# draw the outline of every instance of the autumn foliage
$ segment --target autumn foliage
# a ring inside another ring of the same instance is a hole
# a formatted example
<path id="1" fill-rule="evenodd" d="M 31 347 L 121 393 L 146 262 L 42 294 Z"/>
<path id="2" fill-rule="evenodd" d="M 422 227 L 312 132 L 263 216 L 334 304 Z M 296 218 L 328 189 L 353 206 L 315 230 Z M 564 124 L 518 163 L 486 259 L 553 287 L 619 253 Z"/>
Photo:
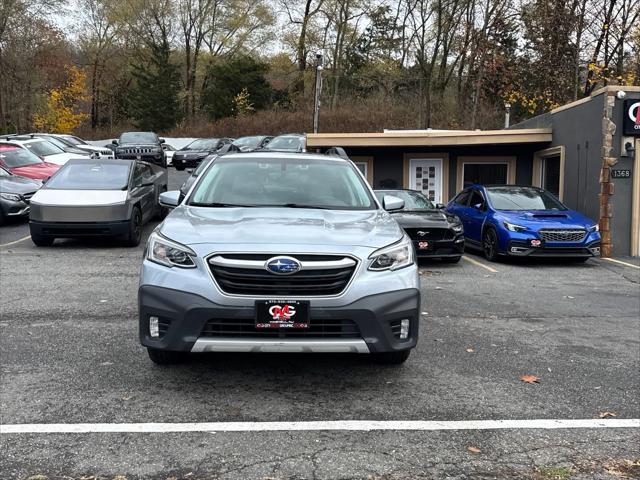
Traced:
<path id="1" fill-rule="evenodd" d="M 86 76 L 83 71 L 73 65 L 66 68 L 67 76 L 67 80 L 65 84 L 58 88 L 54 88 L 49 91 L 46 97 L 45 103 L 39 112 L 33 115 L 33 125 L 37 130 L 55 133 L 70 133 L 77 129 L 80 125 L 88 119 L 88 114 L 81 112 L 81 103 L 87 99 L 85 90 L 86 80 Z"/>

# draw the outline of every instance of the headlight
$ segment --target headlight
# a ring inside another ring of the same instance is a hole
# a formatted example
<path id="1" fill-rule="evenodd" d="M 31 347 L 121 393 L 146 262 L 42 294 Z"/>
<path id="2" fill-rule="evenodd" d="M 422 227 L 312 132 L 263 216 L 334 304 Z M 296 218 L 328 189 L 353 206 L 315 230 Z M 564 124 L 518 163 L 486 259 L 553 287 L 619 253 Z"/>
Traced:
<path id="1" fill-rule="evenodd" d="M 506 229 L 510 231 L 517 232 L 523 232 L 527 231 L 527 227 L 522 226 L 510 223 L 511 222 L 504 221 L 503 224 Z"/>
<path id="2" fill-rule="evenodd" d="M 17 194 L 7 193 L 0 193 L 0 197 L 7 200 L 12 201 L 18 202 L 23 200 L 22 199 L 21 196 Z"/>
<path id="3" fill-rule="evenodd" d="M 372 271 L 395 270 L 410 266 L 414 263 L 414 255 L 413 246 L 408 236 L 405 234 L 401 240 L 394 244 L 376 251 L 369 256 L 371 262 L 368 269 Z"/>
<path id="4" fill-rule="evenodd" d="M 183 245 L 165 238 L 157 233 L 152 233 L 147 244 L 147 259 L 153 262 L 170 267 L 174 266 L 184 268 L 194 268 L 195 264 L 192 257 L 196 256 L 195 252 Z"/>
<path id="5" fill-rule="evenodd" d="M 453 224 L 451 227 L 451 228 L 454 232 L 459 233 L 463 231 L 463 225 L 461 224 Z"/>
<path id="6" fill-rule="evenodd" d="M 599 232 L 599 224 L 597 224 L 590 226 L 588 229 L 589 232 Z"/>

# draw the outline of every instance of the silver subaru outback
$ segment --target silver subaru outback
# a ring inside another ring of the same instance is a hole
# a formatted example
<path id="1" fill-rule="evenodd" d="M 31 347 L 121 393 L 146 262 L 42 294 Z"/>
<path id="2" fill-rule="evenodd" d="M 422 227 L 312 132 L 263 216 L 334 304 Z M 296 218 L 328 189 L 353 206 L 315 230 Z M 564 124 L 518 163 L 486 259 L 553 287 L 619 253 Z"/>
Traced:
<path id="1" fill-rule="evenodd" d="M 261 152 L 220 156 L 210 164 L 185 196 L 176 191 L 161 194 L 162 205 L 175 208 L 148 238 L 139 284 L 139 336 L 152 361 L 163 365 L 180 360 L 186 352 L 332 352 L 369 354 L 379 362 L 402 364 L 417 344 L 420 300 L 419 281 L 412 243 L 386 210 L 402 209 L 403 200 L 390 196 L 384 197 L 381 206 L 355 164 L 344 158 L 313 154 Z"/>

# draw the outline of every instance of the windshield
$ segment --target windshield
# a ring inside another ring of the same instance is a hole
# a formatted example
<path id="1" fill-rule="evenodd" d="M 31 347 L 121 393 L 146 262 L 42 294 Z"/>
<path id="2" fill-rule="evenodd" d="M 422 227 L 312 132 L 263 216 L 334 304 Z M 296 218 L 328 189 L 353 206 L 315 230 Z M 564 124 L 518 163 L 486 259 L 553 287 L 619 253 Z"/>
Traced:
<path id="1" fill-rule="evenodd" d="M 293 151 L 297 152 L 302 150 L 304 138 L 299 136 L 280 136 L 271 140 L 264 148 L 268 150 L 280 150 Z"/>
<path id="2" fill-rule="evenodd" d="M 45 184 L 45 188 L 50 189 L 79 190 L 125 190 L 128 185 L 130 166 L 129 162 L 118 163 L 72 162 L 68 162 Z"/>
<path id="3" fill-rule="evenodd" d="M 51 143 L 59 148 L 63 150 L 67 147 L 73 147 L 73 145 L 60 138 L 46 136 L 48 137 L 45 137 L 47 142 Z"/>
<path id="4" fill-rule="evenodd" d="M 416 191 L 398 190 L 392 190 L 388 191 L 376 191 L 375 193 L 381 204 L 385 195 L 393 196 L 404 200 L 405 204 L 403 210 L 408 210 L 412 211 L 419 210 L 432 210 L 436 208 L 434 204 L 425 196 L 421 193 Z"/>
<path id="5" fill-rule="evenodd" d="M 40 157 L 59 154 L 65 152 L 60 148 L 47 141 L 36 141 L 34 142 L 25 142 L 23 145 L 24 147 Z"/>
<path id="6" fill-rule="evenodd" d="M 192 142 L 186 146 L 181 149 L 183 150 L 210 150 L 215 149 L 219 141 L 216 137 L 211 139 L 198 139 Z"/>
<path id="7" fill-rule="evenodd" d="M 513 211 L 532 210 L 566 210 L 566 207 L 548 192 L 528 187 L 494 187 L 486 189 L 490 201 L 494 209 L 499 210 L 509 210 Z"/>
<path id="8" fill-rule="evenodd" d="M 223 157 L 214 163 L 206 172 L 189 200 L 189 205 L 218 207 L 233 206 L 258 207 L 264 206 L 277 207 L 339 209 L 356 210 L 377 208 L 366 186 L 350 163 L 312 159 L 296 159 L 262 158 L 244 159 Z"/>
<path id="9" fill-rule="evenodd" d="M 246 137 L 242 137 L 237 139 L 232 142 L 233 145 L 240 147 L 251 147 L 253 148 L 258 146 L 261 142 L 264 137 L 260 136 L 250 136 Z"/>
<path id="10" fill-rule="evenodd" d="M 120 136 L 119 143 L 124 144 L 157 144 L 158 140 L 157 136 L 151 132 L 128 132 L 124 133 Z"/>
<path id="11" fill-rule="evenodd" d="M 77 137 L 70 135 L 66 135 L 62 138 L 70 143 L 74 146 L 79 145 L 89 145 L 85 141 Z"/>
<path id="12" fill-rule="evenodd" d="M 15 168 L 44 163 L 40 158 L 29 151 L 24 149 L 11 146 L 3 147 L 5 146 L 0 145 L 0 163 L 9 168 Z"/>

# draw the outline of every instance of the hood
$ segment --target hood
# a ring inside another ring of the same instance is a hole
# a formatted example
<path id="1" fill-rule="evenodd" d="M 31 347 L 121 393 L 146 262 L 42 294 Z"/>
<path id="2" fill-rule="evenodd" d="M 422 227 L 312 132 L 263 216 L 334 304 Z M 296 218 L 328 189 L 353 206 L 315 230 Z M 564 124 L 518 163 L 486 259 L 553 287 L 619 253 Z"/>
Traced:
<path id="1" fill-rule="evenodd" d="M 9 177 L 0 177 L 0 192 L 21 194 L 33 192 L 37 190 L 42 186 L 41 182 L 35 180 L 14 175 Z"/>
<path id="2" fill-rule="evenodd" d="M 175 155 L 182 156 L 196 157 L 209 155 L 211 151 L 214 151 L 214 149 L 210 150 L 203 150 L 199 149 L 195 150 L 185 149 L 181 149 L 177 151 L 176 150 Z"/>
<path id="3" fill-rule="evenodd" d="M 128 192 L 121 190 L 63 190 L 42 188 L 32 198 L 31 202 L 42 205 L 63 206 L 101 206 L 118 204 L 126 202 Z"/>
<path id="4" fill-rule="evenodd" d="M 447 215 L 441 210 L 409 211 L 405 211 L 401 210 L 401 211 L 391 213 L 391 216 L 404 228 L 417 227 L 437 227 L 446 228 L 450 223 L 447 218 Z"/>
<path id="5" fill-rule="evenodd" d="M 167 217 L 162 225 L 160 233 L 165 236 L 182 244 L 189 245 L 206 243 L 213 244 L 235 244 L 239 243 L 309 245 L 345 245 L 378 248 L 388 245 L 401 239 L 403 231 L 388 213 L 382 210 L 352 211 L 281 208 L 221 208 L 191 207 L 183 205 L 178 207 Z"/>
<path id="6" fill-rule="evenodd" d="M 118 148 L 122 147 L 125 148 L 129 148 L 133 147 L 140 148 L 161 148 L 161 145 L 156 143 L 140 143 L 135 142 L 131 143 L 121 143 L 115 147 Z"/>
<path id="7" fill-rule="evenodd" d="M 597 223 L 580 213 L 572 210 L 534 210 L 530 211 L 519 211 L 515 212 L 505 211 L 497 211 L 497 216 L 502 219 L 507 221 L 534 229 L 549 228 L 587 228 Z"/>
<path id="8" fill-rule="evenodd" d="M 52 175 L 60 168 L 59 165 L 54 164 L 46 162 L 20 167 L 10 168 L 11 173 L 32 179 L 41 180 L 49 178 Z"/>
<path id="9" fill-rule="evenodd" d="M 68 161 L 75 158 L 79 158 L 86 159 L 86 155 L 81 155 L 70 153 L 62 153 L 58 154 L 48 155 L 44 157 L 47 162 L 52 163 L 58 165 L 64 165 Z"/>

